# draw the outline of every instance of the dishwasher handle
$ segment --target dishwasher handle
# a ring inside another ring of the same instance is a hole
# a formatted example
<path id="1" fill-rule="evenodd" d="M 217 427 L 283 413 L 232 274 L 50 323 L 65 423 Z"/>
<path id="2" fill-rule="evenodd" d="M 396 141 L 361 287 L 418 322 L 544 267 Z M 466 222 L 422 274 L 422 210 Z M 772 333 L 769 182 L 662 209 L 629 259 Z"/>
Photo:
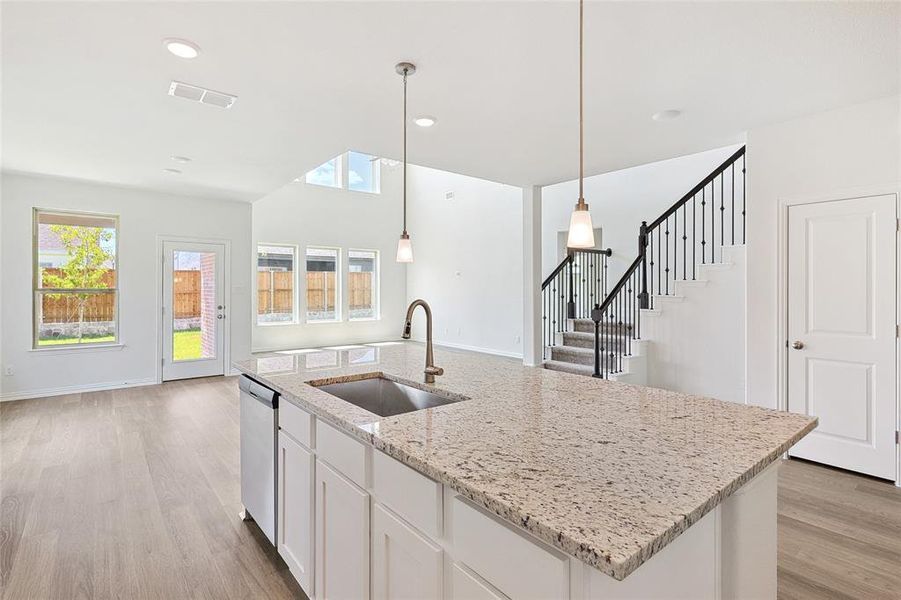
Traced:
<path id="1" fill-rule="evenodd" d="M 277 409 L 279 396 L 278 392 L 274 391 L 245 375 L 239 377 L 239 390 L 265 405 L 273 409 Z"/>

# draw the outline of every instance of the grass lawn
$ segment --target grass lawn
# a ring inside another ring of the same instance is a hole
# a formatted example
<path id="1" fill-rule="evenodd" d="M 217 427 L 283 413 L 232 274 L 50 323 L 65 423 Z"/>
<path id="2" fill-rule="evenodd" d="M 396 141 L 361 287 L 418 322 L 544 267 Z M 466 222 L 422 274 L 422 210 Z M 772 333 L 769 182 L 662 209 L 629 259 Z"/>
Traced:
<path id="1" fill-rule="evenodd" d="M 201 346 L 201 333 L 199 329 L 194 330 L 174 331 L 174 339 L 173 356 L 174 360 L 184 360 L 197 359 L 202 357 Z M 71 337 L 69 338 L 61 338 L 45 339 L 39 340 L 39 346 L 71 344 L 77 344 L 77 337 Z M 100 337 L 89 337 L 82 338 L 82 344 L 93 343 L 106 343 L 115 341 L 113 336 L 104 336 Z"/>
<path id="2" fill-rule="evenodd" d="M 51 345 L 74 344 L 78 343 L 77 337 L 71 337 L 69 338 L 57 338 L 41 339 L 37 342 L 39 346 Z M 99 336 L 97 337 L 83 337 L 81 342 L 82 344 L 97 343 L 103 343 L 114 342 L 115 340 L 114 336 Z"/>
<path id="3" fill-rule="evenodd" d="M 174 331 L 174 336 L 173 359 L 177 361 L 181 360 L 198 359 L 202 357 L 201 348 L 201 333 L 199 329 L 194 330 Z"/>

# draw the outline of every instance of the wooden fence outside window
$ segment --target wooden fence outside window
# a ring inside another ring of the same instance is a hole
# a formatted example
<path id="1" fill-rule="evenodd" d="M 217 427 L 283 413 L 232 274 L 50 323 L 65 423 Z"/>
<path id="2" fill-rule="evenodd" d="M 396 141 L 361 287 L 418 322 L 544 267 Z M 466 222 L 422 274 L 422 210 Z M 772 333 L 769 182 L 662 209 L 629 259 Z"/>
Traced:
<path id="1" fill-rule="evenodd" d="M 258 271 L 258 314 L 289 313 L 293 312 L 293 272 L 283 271 Z M 332 272 L 306 272 L 306 306 L 308 311 L 315 312 L 333 311 L 336 297 L 336 274 Z M 368 272 L 350 272 L 348 276 L 348 297 L 351 310 L 370 308 L 373 304 L 373 274 Z"/>

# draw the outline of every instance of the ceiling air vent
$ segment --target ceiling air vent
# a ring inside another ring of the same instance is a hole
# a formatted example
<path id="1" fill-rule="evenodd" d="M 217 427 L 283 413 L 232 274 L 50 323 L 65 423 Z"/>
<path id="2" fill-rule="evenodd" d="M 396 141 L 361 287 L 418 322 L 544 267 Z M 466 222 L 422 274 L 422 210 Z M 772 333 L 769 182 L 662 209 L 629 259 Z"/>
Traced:
<path id="1" fill-rule="evenodd" d="M 211 90 L 197 86 L 176 81 L 172 81 L 168 91 L 169 95 L 226 109 L 231 108 L 237 99 L 237 96 Z"/>

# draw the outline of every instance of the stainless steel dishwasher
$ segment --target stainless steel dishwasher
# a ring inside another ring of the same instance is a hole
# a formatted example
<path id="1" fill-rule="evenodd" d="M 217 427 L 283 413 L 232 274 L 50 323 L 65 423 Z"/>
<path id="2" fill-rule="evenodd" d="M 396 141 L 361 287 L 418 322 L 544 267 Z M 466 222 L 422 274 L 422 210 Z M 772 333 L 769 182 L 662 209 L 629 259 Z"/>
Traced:
<path id="1" fill-rule="evenodd" d="M 240 401 L 240 450 L 241 498 L 244 509 L 241 516 L 244 520 L 253 519 L 272 544 L 277 547 L 276 532 L 277 499 L 276 488 L 276 471 L 278 412 L 279 394 L 243 374 L 239 379 Z"/>

